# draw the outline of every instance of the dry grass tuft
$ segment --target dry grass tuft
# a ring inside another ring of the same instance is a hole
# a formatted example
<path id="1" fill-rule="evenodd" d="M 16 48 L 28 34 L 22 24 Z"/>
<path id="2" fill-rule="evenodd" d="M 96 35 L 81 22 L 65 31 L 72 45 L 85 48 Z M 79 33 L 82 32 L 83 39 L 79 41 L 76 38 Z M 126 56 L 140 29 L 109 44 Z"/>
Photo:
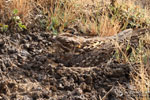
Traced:
<path id="1" fill-rule="evenodd" d="M 146 69 L 143 63 L 140 63 L 140 66 L 136 69 L 137 71 L 136 70 L 136 75 L 132 75 L 133 79 L 134 80 L 130 83 L 133 84 L 135 87 L 136 85 L 137 96 L 137 100 L 149 100 L 150 96 L 149 98 L 150 86 L 150 76 L 148 75 L 149 73 Z"/>
<path id="2" fill-rule="evenodd" d="M 5 8 L 6 10 L 5 4 L 6 6 L 5 1 L 6 0 L 0 0 L 0 15 L 1 19 L 0 17 L 0 23 L 3 23 L 5 20 L 5 18 L 8 13 L 4 12 L 6 11 Z"/>
<path id="3" fill-rule="evenodd" d="M 150 46 L 149 41 L 150 43 L 150 37 L 149 32 L 147 35 L 140 39 L 138 49 L 137 47 L 135 51 L 135 49 L 134 48 L 130 57 L 128 57 L 128 63 L 131 63 L 129 64 L 134 65 L 133 68 L 131 75 L 131 76 L 133 80 L 131 81 L 131 85 L 135 86 L 136 94 L 135 96 L 137 96 L 136 99 L 137 100 L 148 100 L 150 99 L 149 95 L 150 91 Z"/>
<path id="4" fill-rule="evenodd" d="M 2 0 L 0 0 L 0 9 L 3 9 L 4 5 L 4 1 Z"/>
<path id="5" fill-rule="evenodd" d="M 11 19 L 12 13 L 14 9 L 18 10 L 17 16 L 19 16 L 24 24 L 27 25 L 30 23 L 30 25 L 35 25 L 36 27 L 36 21 L 40 27 L 46 31 L 52 31 L 52 32 L 57 34 L 63 32 L 64 30 L 73 26 L 77 26 L 79 31 L 80 32 L 89 35 L 110 36 L 115 34 L 127 28 L 132 28 L 145 27 L 150 21 L 142 14 L 143 10 L 139 11 L 137 7 L 130 0 L 122 3 L 121 4 L 122 0 L 115 0 L 116 1 L 112 6 L 108 5 L 110 4 L 109 0 L 103 1 L 105 0 L 68 0 L 70 1 L 62 0 L 12 0 L 8 2 L 7 1 L 8 5 L 3 6 L 5 5 L 2 3 L 6 1 L 2 0 L 0 2 L 0 8 L 3 9 L 1 13 L 3 13 L 0 15 L 3 15 L 7 13 L 8 18 L 4 18 L 7 20 Z M 34 21 L 37 16 L 40 15 L 45 16 L 44 19 L 41 19 Z M 130 5 L 128 5 L 129 3 L 130 1 Z"/>
<path id="6" fill-rule="evenodd" d="M 31 14 L 31 12 L 33 8 L 32 4 L 32 0 L 12 0 L 12 2 L 10 4 L 11 13 L 14 9 L 17 9 L 18 11 L 17 16 L 19 16 L 21 18 L 22 22 L 26 23 L 24 22 L 27 21 L 29 17 Z"/>
<path id="7" fill-rule="evenodd" d="M 111 36 L 118 33 L 120 30 L 121 26 L 118 20 L 113 20 L 108 18 L 108 16 L 102 16 L 102 20 L 101 18 L 102 22 L 101 20 L 100 31 L 100 36 L 103 36 L 101 37 L 106 36 Z"/>

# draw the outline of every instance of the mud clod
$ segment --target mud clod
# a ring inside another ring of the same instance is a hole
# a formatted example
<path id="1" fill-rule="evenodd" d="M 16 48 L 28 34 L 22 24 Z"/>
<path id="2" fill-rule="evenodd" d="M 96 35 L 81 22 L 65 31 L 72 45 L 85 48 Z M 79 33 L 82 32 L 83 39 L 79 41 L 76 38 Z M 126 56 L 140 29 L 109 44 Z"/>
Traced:
<path id="1" fill-rule="evenodd" d="M 0 59 L 0 99 L 5 100 L 14 100 L 18 99 L 25 100 L 81 100 L 100 100 L 101 98 L 105 98 L 105 100 L 122 100 L 123 97 L 127 97 L 125 92 L 120 89 L 120 84 L 127 93 L 131 90 L 127 87 L 130 82 L 130 74 L 129 76 L 131 70 L 129 65 L 125 63 L 119 63 L 112 60 L 108 65 L 109 55 L 107 59 L 102 58 L 102 56 L 106 56 L 111 54 L 104 53 L 100 53 L 102 52 L 98 50 L 92 51 L 92 50 L 83 52 L 83 50 L 78 50 L 73 53 L 64 50 L 60 45 L 56 37 L 52 35 L 45 32 L 37 33 L 26 33 L 28 34 L 17 33 L 13 35 L 5 34 L 5 36 L 0 35 L 0 54 L 1 52 Z M 129 93 L 128 97 L 132 98 Z M 95 56 L 99 54 L 101 56 Z"/>

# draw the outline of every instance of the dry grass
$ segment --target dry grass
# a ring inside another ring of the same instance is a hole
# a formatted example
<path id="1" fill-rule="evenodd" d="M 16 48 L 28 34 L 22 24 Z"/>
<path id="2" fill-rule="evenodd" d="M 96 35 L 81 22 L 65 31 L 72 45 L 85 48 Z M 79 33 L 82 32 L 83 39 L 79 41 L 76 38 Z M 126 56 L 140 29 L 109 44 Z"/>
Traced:
<path id="1" fill-rule="evenodd" d="M 125 58 L 126 61 L 132 65 L 133 65 L 132 70 L 131 76 L 133 80 L 131 81 L 131 85 L 136 87 L 133 89 L 136 90 L 136 100 L 148 100 L 150 99 L 149 95 L 150 91 L 150 48 L 149 50 L 150 46 L 150 34 L 148 33 L 147 35 L 142 38 L 141 39 L 139 43 L 139 45 L 137 49 L 133 49 L 133 51 L 130 57 L 127 58 L 127 55 Z M 142 44 L 147 44 L 148 45 L 146 49 L 145 47 L 146 45 L 145 46 Z"/>
<path id="2" fill-rule="evenodd" d="M 4 5 L 3 4 L 4 1 L 2 0 L 0 0 L 0 9 L 3 9 Z"/>
<path id="3" fill-rule="evenodd" d="M 62 0 L 11 0 L 7 6 L 3 8 L 3 0 L 0 0 L 0 5 L 1 9 L 6 9 L 7 7 L 7 11 L 3 10 L 4 11 L 2 14 L 3 16 L 3 13 L 8 13 L 9 18 L 11 18 L 13 10 L 16 9 L 18 10 L 17 16 L 19 16 L 23 22 L 27 25 L 29 25 L 27 23 L 33 24 L 34 25 L 36 23 L 31 23 L 37 15 L 41 15 L 48 16 L 44 19 L 45 21 L 45 30 L 49 31 L 53 31 L 55 33 L 61 33 L 66 28 L 72 27 L 74 25 L 78 26 L 78 28 L 82 33 L 91 35 L 110 36 L 115 34 L 122 30 L 123 30 L 129 27 L 139 27 L 135 24 L 139 22 L 139 26 L 146 22 L 147 22 L 145 16 L 142 18 L 137 18 L 139 17 L 137 13 L 141 11 L 136 11 L 133 5 L 129 0 L 128 3 L 121 3 L 121 0 L 116 1 L 115 4 L 115 8 L 109 8 L 108 5 L 110 4 L 109 0 L 106 1 L 102 0 L 68 0 L 70 1 Z M 131 16 L 133 12 L 134 12 L 136 18 L 128 18 Z M 128 21 L 133 20 L 132 24 Z M 116 13 L 115 10 L 119 10 Z M 113 17 L 110 17 L 110 13 L 111 15 Z M 125 11 L 125 10 L 129 10 L 130 11 Z M 127 5 L 130 4 L 132 5 Z M 122 13 L 117 13 L 120 12 Z M 131 24 L 133 25 L 128 25 Z"/>
<path id="4" fill-rule="evenodd" d="M 135 56 L 136 60 L 138 58 L 137 62 L 138 60 L 140 65 L 137 69 L 139 70 L 136 71 L 137 75 L 134 75 L 133 78 L 134 79 L 133 83 L 136 87 L 142 94 L 141 98 L 136 98 L 139 100 L 148 100 L 150 99 L 149 95 L 150 91 L 150 73 L 149 75 L 150 71 L 150 50 L 147 48 L 146 50 L 143 46 L 143 43 L 141 43 L 139 47 L 140 47 L 139 51 L 140 50 L 139 54 Z M 150 35 L 145 35 L 147 36 L 143 37 L 142 42 L 143 42 L 149 45 L 150 40 L 148 39 L 150 39 Z"/>
<path id="5" fill-rule="evenodd" d="M 0 19 L 0 23 L 3 23 L 7 14 L 6 15 L 5 8 L 5 1 L 4 0 L 0 0 L 0 10 L 1 8 L 0 12 L 0 16 L 1 18 Z"/>
<path id="6" fill-rule="evenodd" d="M 135 72 L 136 72 L 136 75 L 132 75 L 133 79 L 134 80 L 130 83 L 135 86 L 136 86 L 137 94 L 138 92 L 137 96 L 137 100 L 149 100 L 150 99 L 149 95 L 150 91 L 150 82 L 149 71 L 146 69 L 150 66 L 146 67 L 144 63 L 143 65 L 142 59 L 143 61 L 142 57 L 140 57 L 141 61 L 140 60 L 140 65 L 138 67 Z"/>
<path id="7" fill-rule="evenodd" d="M 119 32 L 121 27 L 119 21 L 117 19 L 113 20 L 108 18 L 108 16 L 102 16 L 102 19 L 100 20 L 103 20 L 100 26 L 100 36 L 103 36 L 101 37 L 106 36 L 111 36 L 118 33 Z"/>
<path id="8" fill-rule="evenodd" d="M 9 0 L 11 1 L 0 0 L 0 10 L 1 8 L 0 15 L 1 19 L 0 19 L 2 23 L 5 23 L 10 24 L 6 22 L 10 22 L 8 21 L 11 20 L 13 16 L 13 11 L 16 9 L 18 12 L 16 16 L 19 16 L 20 17 L 22 22 L 26 24 L 26 23 L 30 22 L 28 21 L 31 15 L 31 11 L 33 10 L 32 1 L 33 0 Z"/>
<path id="9" fill-rule="evenodd" d="M 32 0 L 12 0 L 12 1 L 9 6 L 10 6 L 11 11 L 12 10 L 17 9 L 18 11 L 17 16 L 18 16 L 23 20 L 21 21 L 25 23 L 25 21 L 27 21 L 30 15 L 33 8 L 32 5 Z"/>

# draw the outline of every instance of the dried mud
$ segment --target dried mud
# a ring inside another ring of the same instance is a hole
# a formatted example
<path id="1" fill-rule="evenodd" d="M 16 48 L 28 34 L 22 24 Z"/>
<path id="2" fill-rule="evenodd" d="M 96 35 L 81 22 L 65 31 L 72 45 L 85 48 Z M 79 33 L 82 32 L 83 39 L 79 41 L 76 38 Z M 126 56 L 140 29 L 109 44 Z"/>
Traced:
<path id="1" fill-rule="evenodd" d="M 98 66 L 75 66 L 71 65 L 69 66 L 65 66 L 65 61 L 61 62 L 55 58 L 53 52 L 59 49 L 55 40 L 55 36 L 53 36 L 49 33 L 43 32 L 34 33 L 26 32 L 20 33 L 0 34 L 0 100 L 105 100 L 132 100 L 136 97 L 131 93 L 135 93 L 132 88 L 134 87 L 130 85 L 130 73 L 131 69 L 129 65 L 124 63 L 119 63 L 115 61 L 111 61 L 110 63 L 102 63 Z"/>

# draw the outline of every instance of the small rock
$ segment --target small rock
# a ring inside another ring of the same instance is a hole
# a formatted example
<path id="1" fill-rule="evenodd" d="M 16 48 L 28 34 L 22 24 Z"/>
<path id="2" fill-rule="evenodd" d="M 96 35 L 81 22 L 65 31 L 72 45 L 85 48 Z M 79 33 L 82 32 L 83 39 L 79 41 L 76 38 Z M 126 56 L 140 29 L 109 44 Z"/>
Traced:
<path id="1" fill-rule="evenodd" d="M 33 100 L 31 98 L 26 95 L 23 97 L 23 100 Z"/>
<path id="2" fill-rule="evenodd" d="M 83 92 L 81 88 L 76 88 L 73 92 L 72 94 L 75 95 L 79 95 L 83 94 Z"/>
<path id="3" fill-rule="evenodd" d="M 0 100 L 10 100 L 7 95 L 3 94 L 1 94 L 2 99 Z"/>
<path id="4" fill-rule="evenodd" d="M 1 38 L 0 40 L 0 47 L 3 47 L 5 43 L 4 42 Z"/>
<path id="5" fill-rule="evenodd" d="M 27 56 L 31 54 L 28 52 L 29 51 L 23 50 L 20 52 L 22 56 Z"/>

